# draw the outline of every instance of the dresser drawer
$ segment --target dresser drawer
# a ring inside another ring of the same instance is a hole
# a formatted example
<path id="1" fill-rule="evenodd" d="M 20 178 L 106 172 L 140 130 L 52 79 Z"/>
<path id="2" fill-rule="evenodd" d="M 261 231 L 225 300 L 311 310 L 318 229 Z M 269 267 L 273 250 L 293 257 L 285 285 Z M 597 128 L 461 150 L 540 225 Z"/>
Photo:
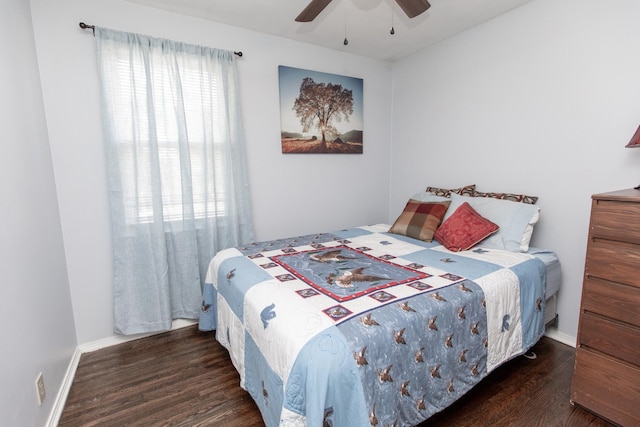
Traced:
<path id="1" fill-rule="evenodd" d="M 586 277 L 583 286 L 582 303 L 581 310 L 595 313 L 637 326 L 640 326 L 640 288 L 625 285 L 598 279 L 594 277 Z"/>
<path id="2" fill-rule="evenodd" d="M 591 348 L 621 360 L 635 365 L 640 366 L 640 328 L 633 327 L 613 321 L 603 317 L 586 312 L 581 314 L 580 321 L 579 347 L 583 346 Z"/>
<path id="3" fill-rule="evenodd" d="M 590 235 L 594 237 L 640 244 L 640 203 L 635 203 L 618 201 L 602 200 L 594 200 L 592 204 L 591 225 Z"/>
<path id="4" fill-rule="evenodd" d="M 608 419 L 624 426 L 637 426 L 640 422 L 640 369 L 613 359 L 578 348 L 576 352 L 576 359 L 571 392 L 571 400 Z"/>
<path id="5" fill-rule="evenodd" d="M 592 238 L 588 243 L 585 270 L 586 275 L 634 286 L 640 289 L 640 275 L 638 272 L 640 265 L 640 246 L 635 244 L 603 240 L 596 238 Z"/>

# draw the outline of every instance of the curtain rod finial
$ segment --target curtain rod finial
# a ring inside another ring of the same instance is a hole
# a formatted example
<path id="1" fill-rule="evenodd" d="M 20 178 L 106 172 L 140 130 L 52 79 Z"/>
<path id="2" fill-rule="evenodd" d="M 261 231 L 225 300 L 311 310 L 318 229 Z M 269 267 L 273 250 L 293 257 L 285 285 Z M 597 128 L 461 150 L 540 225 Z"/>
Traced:
<path id="1" fill-rule="evenodd" d="M 88 25 L 83 22 L 80 22 L 79 25 L 80 28 L 83 29 L 91 29 L 93 33 L 94 37 L 95 35 L 95 26 L 93 25 Z"/>

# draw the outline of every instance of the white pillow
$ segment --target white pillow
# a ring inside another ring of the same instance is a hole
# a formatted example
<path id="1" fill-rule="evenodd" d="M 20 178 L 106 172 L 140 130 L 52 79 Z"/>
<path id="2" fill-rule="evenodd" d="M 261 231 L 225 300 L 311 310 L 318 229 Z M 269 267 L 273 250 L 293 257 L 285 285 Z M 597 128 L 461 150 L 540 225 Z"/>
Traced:
<path id="1" fill-rule="evenodd" d="M 435 194 L 431 192 L 418 192 L 411 196 L 411 199 L 416 200 L 422 202 L 432 202 L 449 201 L 452 200 L 448 197 L 440 196 Z"/>
<path id="2" fill-rule="evenodd" d="M 493 248 L 504 249 L 515 252 L 528 252 L 534 226 L 539 220 L 540 208 L 534 205 L 492 198 L 461 196 L 452 192 L 451 197 L 452 202 L 444 217 L 442 222 L 446 221 L 451 214 L 461 205 L 466 202 L 476 210 L 479 214 L 497 224 L 500 228 L 497 232 L 481 242 L 481 246 Z"/>

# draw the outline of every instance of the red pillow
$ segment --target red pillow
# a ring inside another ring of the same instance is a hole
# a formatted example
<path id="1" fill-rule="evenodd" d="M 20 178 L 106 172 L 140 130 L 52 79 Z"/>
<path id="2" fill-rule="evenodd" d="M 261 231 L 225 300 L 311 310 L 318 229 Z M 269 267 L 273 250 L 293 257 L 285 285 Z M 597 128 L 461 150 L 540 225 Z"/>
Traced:
<path id="1" fill-rule="evenodd" d="M 456 252 L 469 249 L 499 229 L 498 225 L 483 217 L 477 212 L 465 201 L 436 231 L 434 236 L 436 240 L 450 250 Z"/>

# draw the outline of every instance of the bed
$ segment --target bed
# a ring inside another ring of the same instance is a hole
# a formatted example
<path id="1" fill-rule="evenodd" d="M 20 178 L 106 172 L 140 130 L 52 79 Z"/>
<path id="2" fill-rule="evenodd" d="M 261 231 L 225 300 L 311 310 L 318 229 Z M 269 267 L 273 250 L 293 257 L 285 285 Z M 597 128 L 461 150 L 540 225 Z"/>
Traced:
<path id="1" fill-rule="evenodd" d="M 222 250 L 210 261 L 199 328 L 216 331 L 216 338 L 229 352 L 232 363 L 239 373 L 242 387 L 249 392 L 259 408 L 267 426 L 355 426 L 416 425 L 449 406 L 501 364 L 528 351 L 543 336 L 545 325 L 555 318 L 555 310 L 549 311 L 560 283 L 559 261 L 554 252 L 528 246 L 539 211 L 532 203 L 488 201 L 492 208 L 481 207 L 491 198 L 452 192 L 443 196 L 431 191 L 413 196 L 394 225 L 379 224 L 263 242 Z M 497 202 L 501 210 L 508 206 L 506 219 L 486 220 Z M 473 203 L 472 218 L 457 215 Z M 509 243 L 509 229 L 522 228 Z M 468 247 L 467 233 L 479 240 Z M 535 213 L 520 216 L 510 208 Z"/>

